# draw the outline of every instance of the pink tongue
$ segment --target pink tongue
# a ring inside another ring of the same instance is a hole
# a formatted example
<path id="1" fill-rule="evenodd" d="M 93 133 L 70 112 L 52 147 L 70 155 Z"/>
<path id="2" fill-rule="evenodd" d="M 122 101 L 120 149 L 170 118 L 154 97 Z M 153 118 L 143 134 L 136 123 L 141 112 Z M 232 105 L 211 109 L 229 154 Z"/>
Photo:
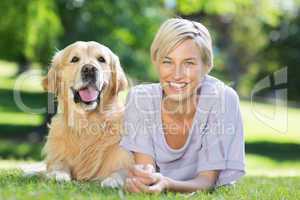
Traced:
<path id="1" fill-rule="evenodd" d="M 95 101 L 97 99 L 99 92 L 95 89 L 91 87 L 89 87 L 84 89 L 83 89 L 79 91 L 79 94 L 82 100 L 86 102 Z"/>

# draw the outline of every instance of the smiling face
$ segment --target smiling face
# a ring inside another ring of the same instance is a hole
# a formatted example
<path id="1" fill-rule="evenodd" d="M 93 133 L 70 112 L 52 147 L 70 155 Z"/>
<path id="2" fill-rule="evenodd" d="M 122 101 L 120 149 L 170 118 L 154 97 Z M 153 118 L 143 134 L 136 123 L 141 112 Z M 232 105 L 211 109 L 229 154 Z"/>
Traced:
<path id="1" fill-rule="evenodd" d="M 177 101 L 183 100 L 193 95 L 196 91 L 202 77 L 204 73 L 204 66 L 202 62 L 199 48 L 192 39 L 186 39 L 177 46 L 167 55 L 161 58 L 158 67 L 161 85 L 162 84 L 165 95 L 170 99 Z"/>
<path id="2" fill-rule="evenodd" d="M 111 61 L 108 50 L 103 46 L 95 44 L 83 45 L 79 43 L 72 48 L 69 52 L 65 59 L 64 72 L 65 77 L 64 80 L 69 81 L 70 87 L 72 91 L 73 97 L 74 102 L 87 110 L 91 110 L 95 108 L 99 103 L 100 99 L 100 95 L 104 87 L 108 85 L 111 76 L 110 71 Z"/>
<path id="3" fill-rule="evenodd" d="M 116 95 L 118 91 L 122 89 L 121 85 L 125 86 L 127 83 L 124 72 L 121 68 L 118 58 L 107 47 L 95 42 L 77 42 L 70 45 L 57 53 L 53 59 L 52 65 L 44 82 L 45 85 L 48 91 L 56 93 L 60 102 L 65 102 L 69 105 L 71 104 L 86 111 L 90 111 L 95 110 L 104 97 L 109 95 L 111 96 Z"/>

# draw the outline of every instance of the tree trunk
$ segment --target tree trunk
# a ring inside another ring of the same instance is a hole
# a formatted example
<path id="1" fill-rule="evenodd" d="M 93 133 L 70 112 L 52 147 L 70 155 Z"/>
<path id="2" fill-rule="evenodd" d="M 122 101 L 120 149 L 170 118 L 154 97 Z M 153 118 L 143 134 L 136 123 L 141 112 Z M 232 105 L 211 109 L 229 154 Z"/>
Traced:
<path id="1" fill-rule="evenodd" d="M 23 55 L 22 55 L 18 61 L 18 70 L 17 75 L 21 74 L 26 71 L 30 69 L 31 62 Z"/>

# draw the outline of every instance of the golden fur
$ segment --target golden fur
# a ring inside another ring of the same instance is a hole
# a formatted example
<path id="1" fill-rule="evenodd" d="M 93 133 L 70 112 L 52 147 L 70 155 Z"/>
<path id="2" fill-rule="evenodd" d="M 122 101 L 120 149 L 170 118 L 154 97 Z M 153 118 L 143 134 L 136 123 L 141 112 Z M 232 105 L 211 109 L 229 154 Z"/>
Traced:
<path id="1" fill-rule="evenodd" d="M 121 135 L 123 112 L 123 106 L 118 101 L 117 93 L 127 87 L 127 81 L 118 59 L 108 48 L 95 42 L 77 42 L 67 47 L 56 54 L 53 59 L 52 64 L 47 76 L 43 81 L 44 88 L 51 92 L 56 94 L 58 102 L 58 111 L 51 121 L 49 134 L 43 150 L 48 173 L 59 171 L 70 175 L 71 179 L 80 180 L 102 180 L 121 169 L 128 169 L 133 163 L 133 159 L 130 153 L 122 149 L 119 145 Z M 74 103 L 71 88 L 77 82 L 78 73 L 83 65 L 92 63 L 100 69 L 104 69 L 102 78 L 106 80 L 105 86 L 100 95 L 100 103 L 94 108 L 88 108 L 84 105 Z M 73 56 L 81 57 L 79 63 L 69 63 Z M 105 59 L 107 63 L 99 63 L 96 58 L 100 55 Z"/>

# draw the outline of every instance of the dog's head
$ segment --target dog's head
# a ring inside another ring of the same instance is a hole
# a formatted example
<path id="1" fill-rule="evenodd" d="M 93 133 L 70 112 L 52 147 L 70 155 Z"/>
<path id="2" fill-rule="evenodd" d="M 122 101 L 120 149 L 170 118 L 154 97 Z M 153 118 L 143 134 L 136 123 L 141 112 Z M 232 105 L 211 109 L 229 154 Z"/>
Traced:
<path id="1" fill-rule="evenodd" d="M 118 57 L 107 47 L 96 42 L 80 42 L 82 41 L 71 44 L 64 49 L 56 53 L 52 60 L 52 63 L 47 76 L 43 81 L 43 85 L 46 90 L 57 95 L 58 99 L 68 103 L 72 102 L 74 106 L 85 111 L 93 111 L 99 106 L 100 102 L 115 97 L 120 90 L 127 88 L 127 81 L 124 73 L 120 65 Z"/>

